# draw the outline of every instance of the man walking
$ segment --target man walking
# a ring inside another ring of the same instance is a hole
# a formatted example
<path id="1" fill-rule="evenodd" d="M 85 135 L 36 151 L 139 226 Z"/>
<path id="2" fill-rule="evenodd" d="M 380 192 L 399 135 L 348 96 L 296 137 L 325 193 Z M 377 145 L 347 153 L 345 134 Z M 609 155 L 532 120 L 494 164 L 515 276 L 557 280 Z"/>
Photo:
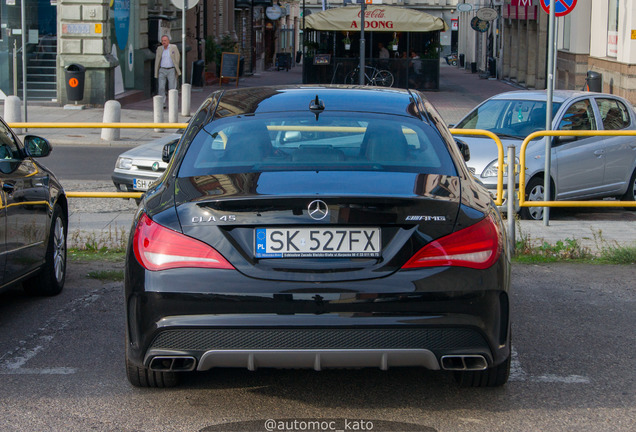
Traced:
<path id="1" fill-rule="evenodd" d="M 164 98 L 164 109 L 166 105 L 166 92 L 165 88 L 167 80 L 169 89 L 177 89 L 177 77 L 181 75 L 181 72 L 179 67 L 180 59 L 180 54 L 176 45 L 170 43 L 170 37 L 164 34 L 161 38 L 161 46 L 158 47 L 156 53 L 154 77 L 158 79 L 158 94 Z"/>

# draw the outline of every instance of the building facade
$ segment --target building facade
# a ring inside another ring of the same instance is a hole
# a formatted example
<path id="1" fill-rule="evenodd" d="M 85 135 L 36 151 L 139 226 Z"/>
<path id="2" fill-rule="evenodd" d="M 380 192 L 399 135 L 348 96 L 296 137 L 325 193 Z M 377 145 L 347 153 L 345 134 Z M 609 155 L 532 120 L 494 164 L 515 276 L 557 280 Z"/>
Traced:
<path id="1" fill-rule="evenodd" d="M 603 91 L 622 96 L 636 104 L 636 30 L 636 0 L 590 0 L 577 2 L 573 10 L 567 15 L 556 18 L 556 60 L 555 89 L 583 89 L 586 85 L 586 77 L 589 70 L 602 74 Z M 466 69 L 474 62 L 478 71 L 489 71 L 489 60 L 494 59 L 497 78 L 511 81 L 528 88 L 545 89 L 547 80 L 548 25 L 549 17 L 538 0 L 466 0 L 471 9 L 459 14 L 459 53 L 464 55 Z M 471 22 L 482 8 L 494 8 L 499 15 L 491 22 L 488 31 L 480 32 L 471 27 Z"/>

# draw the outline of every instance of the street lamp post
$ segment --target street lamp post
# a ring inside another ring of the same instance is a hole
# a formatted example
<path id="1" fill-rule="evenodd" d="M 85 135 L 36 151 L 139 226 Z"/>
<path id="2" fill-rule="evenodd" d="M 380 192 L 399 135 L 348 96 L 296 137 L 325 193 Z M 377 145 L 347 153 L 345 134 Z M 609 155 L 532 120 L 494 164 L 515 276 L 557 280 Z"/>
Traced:
<path id="1" fill-rule="evenodd" d="M 361 7 L 361 22 L 360 45 L 360 54 L 359 77 L 359 84 L 364 86 L 365 82 L 365 46 L 366 46 L 364 26 L 365 22 L 365 18 L 366 4 L 364 0 L 362 0 Z"/>
<path id="2" fill-rule="evenodd" d="M 256 60 L 255 38 L 254 19 L 254 0 L 250 0 L 250 37 L 251 41 L 250 46 L 250 70 L 253 75 L 254 73 L 254 64 Z"/>

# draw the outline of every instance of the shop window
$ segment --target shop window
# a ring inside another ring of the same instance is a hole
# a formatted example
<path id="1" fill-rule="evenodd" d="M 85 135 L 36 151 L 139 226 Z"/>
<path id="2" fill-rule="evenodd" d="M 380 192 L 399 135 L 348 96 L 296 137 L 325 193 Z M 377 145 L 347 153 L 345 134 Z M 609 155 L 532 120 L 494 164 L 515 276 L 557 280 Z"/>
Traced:
<path id="1" fill-rule="evenodd" d="M 607 44 L 607 57 L 611 57 L 616 58 L 618 53 L 618 30 L 619 8 L 619 0 L 608 0 L 608 21 Z"/>

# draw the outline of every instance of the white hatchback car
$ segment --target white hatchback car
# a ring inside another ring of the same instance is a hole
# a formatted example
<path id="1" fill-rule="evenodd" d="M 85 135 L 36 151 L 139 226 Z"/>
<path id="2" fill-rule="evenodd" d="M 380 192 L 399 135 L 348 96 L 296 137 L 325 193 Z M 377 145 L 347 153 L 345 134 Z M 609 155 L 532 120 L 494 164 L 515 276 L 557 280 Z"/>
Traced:
<path id="1" fill-rule="evenodd" d="M 176 144 L 181 137 L 181 133 L 176 133 L 167 135 L 163 137 L 129 150 L 119 155 L 117 160 L 111 177 L 116 188 L 123 192 L 145 192 L 149 187 L 153 183 L 166 171 L 167 164 L 162 158 L 162 152 L 164 147 L 168 144 Z"/>
<path id="2" fill-rule="evenodd" d="M 636 193 L 636 136 L 605 137 L 593 136 L 589 137 L 558 137 L 552 140 L 551 159 L 551 199 L 562 200 L 576 200 L 615 197 L 627 201 L 634 201 Z M 455 127 L 459 129 L 485 129 L 498 135 L 502 141 L 505 151 L 510 144 L 517 147 L 517 159 L 522 142 L 530 133 L 545 129 L 547 97 L 546 91 L 513 91 L 497 95 L 480 104 L 459 122 Z M 554 92 L 552 129 L 569 131 L 636 130 L 636 113 L 629 102 L 614 95 L 590 92 L 559 90 Z M 491 190 L 496 190 L 497 174 L 497 147 L 490 138 L 469 136 L 461 136 L 462 140 L 469 145 L 471 157 L 468 166 L 475 176 Z M 540 201 L 544 198 L 545 137 L 531 141 L 526 151 L 526 199 Z M 520 215 L 527 219 L 542 219 L 543 207 L 525 207 L 520 210 Z"/>

